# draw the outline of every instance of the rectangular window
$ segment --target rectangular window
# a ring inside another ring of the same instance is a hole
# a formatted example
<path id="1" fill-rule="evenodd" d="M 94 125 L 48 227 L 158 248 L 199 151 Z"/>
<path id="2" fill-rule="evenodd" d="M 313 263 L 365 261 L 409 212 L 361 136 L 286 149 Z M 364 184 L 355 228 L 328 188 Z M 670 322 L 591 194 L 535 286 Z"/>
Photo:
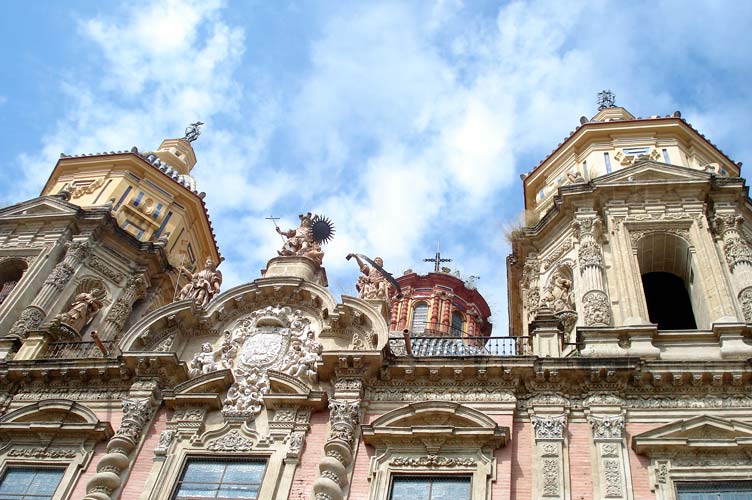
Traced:
<path id="1" fill-rule="evenodd" d="M 609 154 L 608 152 L 604 152 L 604 159 L 606 170 L 607 173 L 611 173 L 612 171 L 611 163 Z"/>
<path id="2" fill-rule="evenodd" d="M 389 500 L 471 500 L 471 482 L 469 476 L 429 476 L 419 475 L 411 476 L 395 475 L 392 480 Z"/>
<path id="3" fill-rule="evenodd" d="M 752 500 L 752 481 L 702 481 L 700 482 L 691 482 L 677 483 L 677 496 L 678 500 Z"/>
<path id="4" fill-rule="evenodd" d="M 61 481 L 64 474 L 64 469 L 56 468 L 9 467 L 6 471 L 0 483 L 0 500 L 50 500 L 53 496 Z"/>
<path id="5" fill-rule="evenodd" d="M 189 459 L 179 480 L 174 499 L 203 499 L 207 498 L 222 499 L 257 499 L 266 465 L 265 461 L 257 460 L 241 460 Z"/>
<path id="6" fill-rule="evenodd" d="M 665 163 L 670 164 L 670 159 L 669 155 L 668 150 L 664 148 L 662 151 L 663 158 Z"/>

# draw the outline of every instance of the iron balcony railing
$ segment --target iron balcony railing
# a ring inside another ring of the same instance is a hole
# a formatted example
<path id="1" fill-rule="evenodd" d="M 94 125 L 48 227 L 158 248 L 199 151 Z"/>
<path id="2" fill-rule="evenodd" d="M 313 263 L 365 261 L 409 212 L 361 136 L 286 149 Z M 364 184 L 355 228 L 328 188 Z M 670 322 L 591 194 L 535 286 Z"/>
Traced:
<path id="1" fill-rule="evenodd" d="M 517 356 L 530 355 L 532 351 L 530 343 L 530 337 L 472 337 L 460 338 L 445 336 L 409 336 L 405 335 L 401 337 L 390 337 L 389 342 L 390 351 L 396 356 L 431 357 L 456 357 L 479 356 Z"/>
<path id="2" fill-rule="evenodd" d="M 113 341 L 102 341 L 101 343 L 106 353 L 98 346 L 96 342 L 77 341 L 75 342 L 52 342 L 48 344 L 47 350 L 45 356 L 46 359 L 77 359 L 100 358 L 115 358 L 119 353 L 117 343 Z"/>

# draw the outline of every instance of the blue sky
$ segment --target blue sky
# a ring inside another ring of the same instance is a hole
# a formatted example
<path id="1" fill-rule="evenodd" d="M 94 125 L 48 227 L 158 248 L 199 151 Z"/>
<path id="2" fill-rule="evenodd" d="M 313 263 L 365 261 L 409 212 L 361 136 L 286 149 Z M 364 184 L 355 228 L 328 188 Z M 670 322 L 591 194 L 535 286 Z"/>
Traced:
<path id="1" fill-rule="evenodd" d="M 299 212 L 320 212 L 334 220 L 338 231 L 324 258 L 333 294 L 354 294 L 357 267 L 343 258 L 349 251 L 384 257 L 386 268 L 399 276 L 406 267 L 424 273 L 432 268 L 421 259 L 432 256 L 437 240 L 463 276 L 480 275 L 478 286 L 491 305 L 496 334 L 506 334 L 505 258 L 509 250 L 503 230 L 516 224 L 523 206 L 519 174 L 530 170 L 575 128 L 581 115 L 593 116 L 597 91 L 611 88 L 619 103 L 640 117 L 680 110 L 691 123 L 737 161 L 751 162 L 752 1 L 519 2 L 461 1 L 332 2 L 272 1 L 5 1 L 0 22 L 0 152 L 0 204 L 6 205 L 37 195 L 59 155 L 158 146 L 163 138 L 181 136 L 186 124 L 199 119 L 207 124 L 195 147 L 200 162 L 193 172 L 209 206 L 223 256 L 224 289 L 256 278 L 281 242 L 265 216 L 282 216 L 282 226 L 293 227 Z"/>

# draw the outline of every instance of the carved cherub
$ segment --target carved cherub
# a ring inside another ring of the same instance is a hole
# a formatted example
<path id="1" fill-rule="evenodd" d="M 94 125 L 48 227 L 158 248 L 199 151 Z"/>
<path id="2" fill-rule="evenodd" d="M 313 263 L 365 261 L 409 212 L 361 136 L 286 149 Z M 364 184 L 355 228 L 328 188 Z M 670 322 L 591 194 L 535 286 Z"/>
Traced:
<path id="1" fill-rule="evenodd" d="M 212 344 L 208 342 L 204 342 L 201 347 L 201 351 L 195 354 L 189 365 L 189 376 L 194 377 L 228 368 L 227 363 L 221 358 L 222 350 L 213 350 Z"/>

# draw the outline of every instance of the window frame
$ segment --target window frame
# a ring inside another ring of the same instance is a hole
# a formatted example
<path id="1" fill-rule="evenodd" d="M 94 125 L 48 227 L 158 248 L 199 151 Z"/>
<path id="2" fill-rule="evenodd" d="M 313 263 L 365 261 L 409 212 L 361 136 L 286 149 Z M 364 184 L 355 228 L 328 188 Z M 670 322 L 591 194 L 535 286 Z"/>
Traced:
<path id="1" fill-rule="evenodd" d="M 429 323 L 430 307 L 429 303 L 424 300 L 420 300 L 414 302 L 410 307 L 410 337 L 417 336 L 424 336 Z M 423 331 L 416 335 L 414 329 L 415 314 L 417 306 L 424 306 L 426 310 L 425 320 L 423 326 Z"/>
<path id="2" fill-rule="evenodd" d="M 54 465 L 50 463 L 45 462 L 37 464 L 26 462 L 17 463 L 7 462 L 0 469 L 0 485 L 4 480 L 11 469 L 58 470 L 60 473 L 60 478 L 56 487 L 51 496 L 47 497 L 51 500 L 55 500 L 56 498 L 60 498 L 59 493 L 61 488 L 64 484 L 70 463 L 62 463 L 58 465 Z M 32 495 L 24 494 L 18 496 L 19 500 L 25 500 L 25 497 L 33 496 L 37 496 L 41 497 L 41 495 Z"/>
<path id="3" fill-rule="evenodd" d="M 473 479 L 472 475 L 462 473 L 444 472 L 446 473 L 431 471 L 423 471 L 415 473 L 400 473 L 390 474 L 387 500 L 393 500 L 393 492 L 395 479 L 402 477 L 410 477 L 414 478 L 423 477 L 433 479 L 438 479 L 450 477 L 467 479 L 470 489 L 468 500 L 473 499 Z M 428 500 L 434 500 L 431 496 Z"/>
<path id="4" fill-rule="evenodd" d="M 182 483 L 182 479 L 187 467 L 191 460 L 221 463 L 264 463 L 264 470 L 261 479 L 259 483 L 258 492 L 255 500 L 259 499 L 262 492 L 263 485 L 269 469 L 269 461 L 268 456 L 264 456 L 254 455 L 246 456 L 238 454 L 231 455 L 227 454 L 218 455 L 201 453 L 192 453 L 184 455 L 177 477 L 177 479 L 174 483 L 170 497 L 171 500 L 178 500 L 181 498 L 186 498 L 193 500 L 191 497 L 176 497 Z M 202 497 L 205 498 L 216 498 L 219 500 L 227 500 L 228 497 Z"/>

